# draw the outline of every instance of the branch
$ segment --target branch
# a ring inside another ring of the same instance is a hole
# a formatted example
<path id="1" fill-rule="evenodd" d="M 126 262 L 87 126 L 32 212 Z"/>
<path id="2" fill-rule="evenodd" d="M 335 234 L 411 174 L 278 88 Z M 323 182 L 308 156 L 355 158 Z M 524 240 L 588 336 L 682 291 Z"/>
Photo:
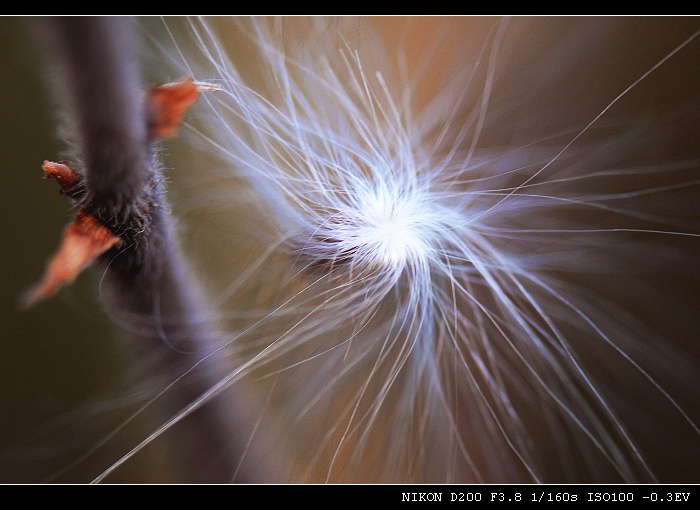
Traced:
<path id="1" fill-rule="evenodd" d="M 209 309 L 188 268 L 175 235 L 162 174 L 154 160 L 153 150 L 155 139 L 172 134 L 199 90 L 192 80 L 162 87 L 144 95 L 138 78 L 132 44 L 135 38 L 126 19 L 111 17 L 54 17 L 41 20 L 49 54 L 58 71 L 51 76 L 51 85 L 60 87 L 77 140 L 78 162 L 46 163 L 43 169 L 81 209 L 75 223 L 65 231 L 64 244 L 52 261 L 53 266 L 76 265 L 73 274 L 61 275 L 51 285 L 46 282 L 52 278 L 51 263 L 43 282 L 30 294 L 30 302 L 47 297 L 95 259 L 105 273 L 105 305 L 110 315 L 121 318 L 125 350 L 133 361 L 135 376 L 141 378 L 155 374 L 186 375 L 176 389 L 167 391 L 155 401 L 163 423 L 207 391 L 226 374 L 214 357 L 205 357 L 215 349 L 220 337 Z M 178 435 L 170 449 L 176 463 L 200 474 L 200 482 L 225 482 L 233 480 L 235 467 L 244 450 L 235 439 L 244 436 L 230 400 L 225 405 L 216 399 L 173 427 Z M 248 481 L 246 473 L 238 473 L 237 481 Z M 196 375 L 190 368 L 197 365 Z"/>

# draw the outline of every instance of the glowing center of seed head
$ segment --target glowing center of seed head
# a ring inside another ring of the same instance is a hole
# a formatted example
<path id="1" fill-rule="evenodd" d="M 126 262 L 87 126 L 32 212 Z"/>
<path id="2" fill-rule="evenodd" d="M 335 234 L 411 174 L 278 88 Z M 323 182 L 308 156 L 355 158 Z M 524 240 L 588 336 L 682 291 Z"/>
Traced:
<path id="1" fill-rule="evenodd" d="M 378 196 L 365 205 L 366 231 L 361 241 L 364 247 L 365 255 L 379 263 L 394 266 L 400 266 L 423 257 L 427 248 L 426 243 L 425 221 L 426 215 L 421 204 L 410 200 Z"/>

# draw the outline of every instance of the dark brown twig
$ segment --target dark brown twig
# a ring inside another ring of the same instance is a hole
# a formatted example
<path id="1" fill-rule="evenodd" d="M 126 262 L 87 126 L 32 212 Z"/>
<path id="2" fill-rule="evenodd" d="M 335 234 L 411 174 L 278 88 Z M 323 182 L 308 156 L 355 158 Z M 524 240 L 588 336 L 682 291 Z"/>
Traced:
<path id="1" fill-rule="evenodd" d="M 224 374 L 215 357 L 206 356 L 215 350 L 219 337 L 213 318 L 188 269 L 177 240 L 165 194 L 164 178 L 153 157 L 154 132 L 133 56 L 134 35 L 127 20 L 113 17 L 56 17 L 42 20 L 42 29 L 46 35 L 51 59 L 58 67 L 51 77 L 51 85 L 60 88 L 76 138 L 78 162 L 69 167 L 79 175 L 80 184 L 69 174 L 71 191 L 62 190 L 77 202 L 82 213 L 95 219 L 122 241 L 111 244 L 97 260 L 105 273 L 105 306 L 124 328 L 125 347 L 133 364 L 136 378 L 164 374 L 179 383 L 154 400 L 161 421 L 165 422 L 211 388 Z M 220 404 L 213 400 L 173 426 L 173 462 L 199 473 L 198 482 L 231 482 L 243 449 L 236 447 L 236 438 L 244 436 L 230 401 Z M 237 472 L 236 481 L 249 480 L 245 473 Z"/>

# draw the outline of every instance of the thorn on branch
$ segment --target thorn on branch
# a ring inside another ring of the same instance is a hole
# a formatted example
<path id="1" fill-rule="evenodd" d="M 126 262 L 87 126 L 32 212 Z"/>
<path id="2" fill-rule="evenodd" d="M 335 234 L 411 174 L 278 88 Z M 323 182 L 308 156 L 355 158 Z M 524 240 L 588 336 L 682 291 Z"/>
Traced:
<path id="1" fill-rule="evenodd" d="M 43 278 L 24 295 L 23 303 L 27 308 L 56 293 L 58 289 L 74 280 L 83 270 L 108 251 L 123 244 L 123 239 L 106 226 L 106 219 L 97 217 L 89 211 L 100 210 L 99 204 L 82 203 L 74 221 L 65 230 L 61 246 L 48 263 Z M 214 86 L 187 78 L 181 81 L 152 88 L 146 94 L 145 104 L 148 133 L 151 140 L 173 136 L 182 122 L 186 113 L 199 96 L 200 90 L 217 90 Z M 46 177 L 56 181 L 62 194 L 76 201 L 80 201 L 86 197 L 85 178 L 66 161 L 55 162 L 45 161 L 43 167 Z"/>
<path id="2" fill-rule="evenodd" d="M 82 176 L 72 168 L 68 161 L 54 162 L 46 160 L 43 164 L 42 168 L 47 178 L 54 180 L 58 183 L 61 194 L 67 196 L 72 199 L 76 200 L 84 195 L 84 180 Z"/>
<path id="3" fill-rule="evenodd" d="M 151 139 L 167 138 L 174 135 L 181 124 L 187 111 L 198 98 L 201 91 L 207 91 L 220 90 L 215 86 L 205 82 L 195 81 L 189 77 L 178 82 L 170 83 L 150 89 L 146 96 L 146 103 L 148 127 L 148 132 Z"/>
<path id="4" fill-rule="evenodd" d="M 121 244 L 121 239 L 115 235 L 85 210 L 81 209 L 77 214 L 75 220 L 65 230 L 61 247 L 49 262 L 42 280 L 26 294 L 24 301 L 25 306 L 31 306 L 37 302 L 56 293 L 59 288 L 66 284 L 71 282 L 88 266 L 96 259 L 110 249 Z"/>

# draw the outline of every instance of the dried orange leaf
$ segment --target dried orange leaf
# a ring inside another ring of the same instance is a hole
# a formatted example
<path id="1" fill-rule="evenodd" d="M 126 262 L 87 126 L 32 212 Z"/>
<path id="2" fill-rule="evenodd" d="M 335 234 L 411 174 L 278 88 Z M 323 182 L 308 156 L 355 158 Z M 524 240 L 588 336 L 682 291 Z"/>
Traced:
<path id="1" fill-rule="evenodd" d="M 62 286 L 73 281 L 80 273 L 98 257 L 111 248 L 120 244 L 121 240 L 83 208 L 78 213 L 73 223 L 66 228 L 61 247 L 49 263 L 43 278 L 25 297 L 25 305 L 30 306 L 40 300 L 52 295 Z"/>
<path id="2" fill-rule="evenodd" d="M 56 180 L 62 192 L 66 194 L 70 193 L 75 187 L 81 183 L 82 179 L 81 175 L 71 168 L 67 161 L 56 162 L 44 161 L 42 166 L 47 178 Z"/>
<path id="3" fill-rule="evenodd" d="M 203 89 L 199 83 L 188 78 L 181 81 L 155 87 L 148 91 L 146 98 L 146 104 L 148 115 L 148 123 L 149 133 L 152 138 L 162 138 L 174 135 L 181 123 L 186 113 L 199 96 L 199 91 Z"/>

